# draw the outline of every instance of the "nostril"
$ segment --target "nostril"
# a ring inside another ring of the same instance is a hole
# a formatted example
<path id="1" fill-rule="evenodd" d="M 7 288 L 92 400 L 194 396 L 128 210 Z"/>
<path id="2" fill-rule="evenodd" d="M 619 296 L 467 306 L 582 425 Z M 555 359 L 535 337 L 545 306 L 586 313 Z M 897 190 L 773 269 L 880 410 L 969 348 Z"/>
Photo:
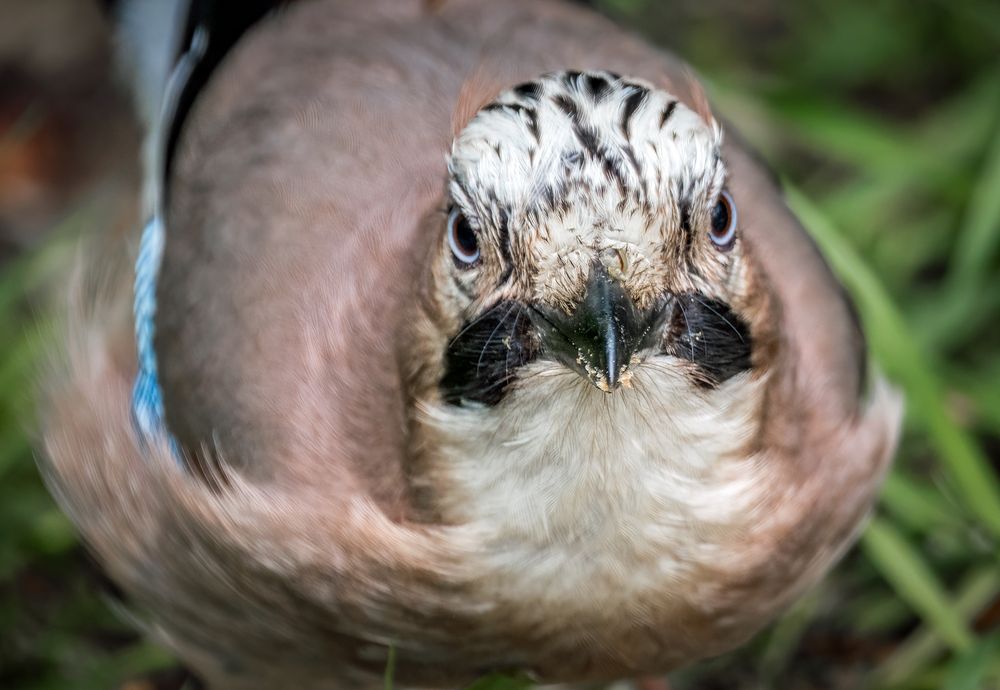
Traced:
<path id="1" fill-rule="evenodd" d="M 599 255 L 599 260 L 606 270 L 608 274 L 612 279 L 620 282 L 625 280 L 629 270 L 630 261 L 628 253 L 626 249 L 622 247 L 610 247 L 601 251 Z"/>

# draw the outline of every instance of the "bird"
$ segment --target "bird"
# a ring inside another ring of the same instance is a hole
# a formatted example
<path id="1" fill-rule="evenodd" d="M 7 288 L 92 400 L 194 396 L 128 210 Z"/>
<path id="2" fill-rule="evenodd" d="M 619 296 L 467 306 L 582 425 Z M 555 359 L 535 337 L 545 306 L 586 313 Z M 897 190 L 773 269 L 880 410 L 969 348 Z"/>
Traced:
<path id="1" fill-rule="evenodd" d="M 91 261 L 91 290 L 78 289 L 45 390 L 39 465 L 50 489 L 121 594 L 133 620 L 215 690 L 379 688 L 388 672 L 399 687 L 458 688 L 488 673 L 521 674 L 538 683 L 593 683 L 661 674 L 738 647 L 775 618 L 830 569 L 863 528 L 896 447 L 903 402 L 870 359 L 856 310 L 758 156 L 716 111 L 690 67 L 590 10 L 561 0 L 368 0 L 299 0 L 283 6 L 140 2 L 124 14 L 162 57 L 132 60 L 147 130 L 143 219 L 135 276 L 104 255 Z"/>

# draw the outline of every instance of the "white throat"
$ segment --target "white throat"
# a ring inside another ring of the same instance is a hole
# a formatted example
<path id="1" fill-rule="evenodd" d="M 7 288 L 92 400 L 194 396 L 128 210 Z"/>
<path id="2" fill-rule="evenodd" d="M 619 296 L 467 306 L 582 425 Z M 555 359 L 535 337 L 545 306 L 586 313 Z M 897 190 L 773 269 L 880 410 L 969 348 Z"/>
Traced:
<path id="1" fill-rule="evenodd" d="M 712 391 L 695 387 L 683 371 L 683 364 L 669 356 L 657 356 L 636 367 L 632 386 L 607 396 L 562 366 L 538 362 L 523 368 L 518 384 L 496 408 L 423 407 L 423 422 L 432 428 L 436 450 L 432 480 L 443 496 L 441 508 L 446 521 L 468 527 L 498 568 L 523 574 L 546 588 L 546 576 L 570 564 L 583 551 L 588 555 L 586 569 L 574 563 L 574 579 L 622 571 L 621 584 L 643 586 L 635 568 L 649 567 L 649 577 L 677 579 L 689 566 L 704 562 L 718 545 L 717 536 L 730 540 L 758 500 L 762 485 L 755 457 L 747 453 L 755 433 L 764 381 L 742 373 Z"/>

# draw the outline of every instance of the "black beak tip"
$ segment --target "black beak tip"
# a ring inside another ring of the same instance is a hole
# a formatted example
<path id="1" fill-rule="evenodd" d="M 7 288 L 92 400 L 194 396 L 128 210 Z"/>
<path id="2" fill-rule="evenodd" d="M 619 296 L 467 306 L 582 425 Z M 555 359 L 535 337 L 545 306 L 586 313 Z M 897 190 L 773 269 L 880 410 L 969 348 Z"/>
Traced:
<path id="1" fill-rule="evenodd" d="M 599 379 L 598 386 L 602 391 L 609 394 L 618 389 L 621 385 L 621 372 L 614 365 L 605 369 Z"/>
<path id="2" fill-rule="evenodd" d="M 620 364 L 616 367 L 611 365 L 605 368 L 598 369 L 598 373 L 590 378 L 591 383 L 598 389 L 606 394 L 611 394 L 623 387 L 627 389 L 631 374 L 628 364 Z"/>
<path id="3" fill-rule="evenodd" d="M 620 379 L 616 373 L 613 373 L 613 370 L 609 370 L 607 378 L 607 386 L 608 390 L 606 392 L 611 392 L 617 389 L 620 385 Z"/>
<path id="4" fill-rule="evenodd" d="M 596 367 L 598 373 L 593 380 L 594 385 L 606 393 L 612 393 L 620 388 L 622 381 L 622 367 L 618 366 L 614 359 L 610 359 L 605 363 Z"/>

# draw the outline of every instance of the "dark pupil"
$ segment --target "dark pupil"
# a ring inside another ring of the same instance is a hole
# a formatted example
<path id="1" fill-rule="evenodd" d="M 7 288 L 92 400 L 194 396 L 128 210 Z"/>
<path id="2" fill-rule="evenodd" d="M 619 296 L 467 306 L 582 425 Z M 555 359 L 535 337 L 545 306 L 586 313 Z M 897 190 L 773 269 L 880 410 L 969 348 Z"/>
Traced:
<path id="1" fill-rule="evenodd" d="M 455 243 L 463 253 L 469 256 L 473 255 L 477 252 L 478 246 L 477 240 L 475 234 L 465 218 L 460 216 L 455 221 L 454 235 Z"/>
<path id="2" fill-rule="evenodd" d="M 722 236 L 727 232 L 729 226 L 730 218 L 728 204 L 720 200 L 714 207 L 711 216 L 711 220 L 712 230 L 714 234 Z"/>

